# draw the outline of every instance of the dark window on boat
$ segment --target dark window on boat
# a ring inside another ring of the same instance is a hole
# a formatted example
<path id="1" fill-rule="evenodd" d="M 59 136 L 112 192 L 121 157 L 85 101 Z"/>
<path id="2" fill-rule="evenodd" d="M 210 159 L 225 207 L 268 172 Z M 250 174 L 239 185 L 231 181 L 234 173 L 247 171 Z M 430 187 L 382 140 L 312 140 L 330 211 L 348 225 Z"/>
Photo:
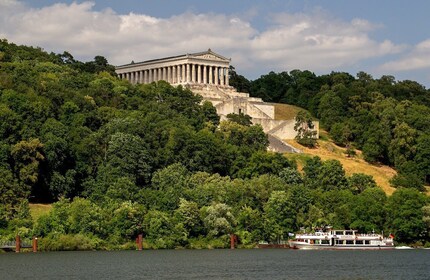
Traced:
<path id="1" fill-rule="evenodd" d="M 343 240 L 336 240 L 336 244 L 343 244 Z"/>
<path id="2" fill-rule="evenodd" d="M 365 240 L 365 244 L 370 244 L 370 241 L 369 240 Z"/>
<path id="3" fill-rule="evenodd" d="M 356 244 L 358 245 L 362 245 L 363 244 L 363 240 L 356 240 Z"/>
<path id="4" fill-rule="evenodd" d="M 343 231 L 336 231 L 335 234 L 338 235 L 343 235 Z"/>
<path id="5" fill-rule="evenodd" d="M 350 245 L 354 244 L 353 240 L 346 240 L 346 244 L 349 245 Z"/>
<path id="6" fill-rule="evenodd" d="M 330 240 L 321 240 L 321 244 L 330 244 L 329 241 Z"/>

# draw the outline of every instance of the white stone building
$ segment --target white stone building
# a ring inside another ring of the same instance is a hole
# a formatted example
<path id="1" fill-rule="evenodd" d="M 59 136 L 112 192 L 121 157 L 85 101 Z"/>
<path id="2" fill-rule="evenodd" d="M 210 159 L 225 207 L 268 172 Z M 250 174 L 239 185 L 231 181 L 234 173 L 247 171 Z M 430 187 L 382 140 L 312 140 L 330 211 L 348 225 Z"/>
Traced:
<path id="1" fill-rule="evenodd" d="M 175 56 L 122 65 L 116 67 L 116 72 L 120 78 L 129 80 L 132 83 L 149 83 L 164 80 L 173 85 L 182 85 L 188 87 L 196 94 L 200 94 L 204 100 L 211 101 L 223 121 L 229 113 L 234 113 L 238 114 L 242 113 L 251 116 L 253 124 L 260 124 L 265 132 L 269 135 L 270 144 L 269 149 L 280 152 L 300 152 L 281 140 L 289 139 L 293 139 L 297 133 L 294 129 L 294 120 L 279 120 L 275 119 L 275 109 L 274 105 L 263 102 L 261 98 L 250 97 L 248 93 L 237 92 L 234 88 L 229 85 L 229 68 L 230 60 L 208 49 L 208 51 L 196 53 Z M 314 122 L 316 131 L 318 131 L 318 122 Z"/>

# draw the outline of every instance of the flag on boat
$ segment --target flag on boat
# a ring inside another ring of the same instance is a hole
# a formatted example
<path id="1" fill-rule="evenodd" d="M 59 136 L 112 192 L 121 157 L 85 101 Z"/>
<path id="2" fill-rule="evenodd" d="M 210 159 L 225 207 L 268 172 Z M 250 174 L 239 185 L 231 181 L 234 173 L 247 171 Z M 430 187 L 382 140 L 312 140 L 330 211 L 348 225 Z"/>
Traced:
<path id="1" fill-rule="evenodd" d="M 394 239 L 395 236 L 394 235 L 390 233 L 389 237 L 393 239 Z"/>

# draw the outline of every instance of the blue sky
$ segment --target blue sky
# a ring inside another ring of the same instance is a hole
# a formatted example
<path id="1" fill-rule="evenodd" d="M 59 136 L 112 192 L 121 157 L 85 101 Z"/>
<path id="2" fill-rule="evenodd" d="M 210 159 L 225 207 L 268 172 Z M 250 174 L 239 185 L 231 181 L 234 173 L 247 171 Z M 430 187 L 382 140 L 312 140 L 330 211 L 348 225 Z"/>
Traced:
<path id="1" fill-rule="evenodd" d="M 186 53 L 203 51 L 209 48 L 231 59 L 237 71 L 252 80 L 271 71 L 310 70 L 318 74 L 325 74 L 334 71 L 345 71 L 354 75 L 362 70 L 378 78 L 382 75 L 392 75 L 399 80 L 409 79 L 417 81 L 428 88 L 430 84 L 430 1 L 370 0 L 353 1 L 331 0 L 284 1 L 280 0 L 229 0 L 208 1 L 186 0 L 126 0 L 66 1 L 44 0 L 0 0 L 0 36 L 16 43 L 39 46 L 48 51 L 60 52 L 67 50 L 80 60 L 90 60 L 96 55 L 103 55 L 114 65 Z"/>

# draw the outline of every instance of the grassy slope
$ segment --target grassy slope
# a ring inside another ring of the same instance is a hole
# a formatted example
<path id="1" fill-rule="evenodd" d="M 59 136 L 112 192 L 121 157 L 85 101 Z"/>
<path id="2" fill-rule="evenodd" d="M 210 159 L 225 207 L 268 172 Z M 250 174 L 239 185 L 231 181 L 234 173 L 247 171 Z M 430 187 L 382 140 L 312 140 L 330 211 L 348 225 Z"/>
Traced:
<path id="1" fill-rule="evenodd" d="M 287 140 L 285 141 L 305 152 L 302 154 L 286 154 L 287 157 L 296 159 L 300 169 L 303 165 L 305 159 L 314 156 L 319 156 L 322 160 L 332 159 L 336 159 L 341 162 L 348 176 L 354 173 L 363 173 L 373 176 L 377 184 L 390 196 L 396 189 L 390 186 L 389 181 L 397 172 L 393 169 L 384 165 L 372 165 L 364 161 L 359 150 L 357 152 L 357 156 L 354 158 L 349 158 L 344 154 L 345 149 L 334 144 L 330 139 L 326 131 L 320 131 L 320 138 L 318 141 L 318 148 L 314 149 L 310 149 L 302 146 L 293 140 Z M 286 119 L 284 120 L 292 119 L 296 116 L 297 112 L 304 109 L 293 105 L 285 104 L 272 103 L 275 107 L 275 119 Z M 430 186 L 426 186 L 426 192 L 430 197 Z"/>
<path id="2" fill-rule="evenodd" d="M 30 213 L 34 221 L 35 221 L 41 216 L 48 213 L 52 208 L 52 204 L 31 204 L 29 205 L 30 209 Z"/>
<path id="3" fill-rule="evenodd" d="M 341 162 L 346 173 L 348 175 L 355 173 L 364 173 L 372 176 L 378 185 L 390 196 L 396 189 L 390 186 L 389 181 L 396 173 L 395 170 L 387 166 L 382 165 L 378 166 L 369 164 L 363 160 L 360 152 L 358 150 L 357 156 L 353 158 L 348 158 L 345 154 L 345 149 L 336 145 L 330 141 L 324 140 L 318 140 L 318 147 L 314 149 L 310 149 L 300 145 L 293 140 L 287 140 L 288 143 L 300 149 L 305 153 L 301 154 L 287 154 L 287 157 L 296 159 L 300 169 L 302 167 L 305 159 L 314 156 L 319 156 L 322 160 L 335 159 Z"/>
<path id="4" fill-rule="evenodd" d="M 275 106 L 275 119 L 278 120 L 287 120 L 294 119 L 298 112 L 301 111 L 308 111 L 306 110 L 301 108 L 293 105 L 276 103 L 269 103 Z"/>
<path id="5" fill-rule="evenodd" d="M 286 154 L 287 157 L 296 159 L 300 169 L 301 168 L 306 158 L 317 156 L 324 160 L 333 159 L 339 160 L 342 164 L 345 170 L 347 175 L 351 175 L 353 173 L 364 173 L 373 176 L 377 184 L 390 196 L 394 191 L 396 189 L 390 186 L 389 181 L 396 173 L 394 169 L 383 165 L 379 166 L 370 164 L 364 161 L 359 150 L 357 152 L 357 156 L 353 158 L 346 157 L 345 153 L 345 149 L 336 145 L 330 140 L 328 135 L 324 131 L 320 131 L 320 140 L 318 140 L 318 147 L 314 149 L 310 149 L 300 145 L 293 140 L 285 140 L 290 144 L 300 149 L 305 153 L 301 154 Z M 285 104 L 275 104 L 275 119 L 294 119 L 298 111 L 305 110 L 296 106 Z"/>

